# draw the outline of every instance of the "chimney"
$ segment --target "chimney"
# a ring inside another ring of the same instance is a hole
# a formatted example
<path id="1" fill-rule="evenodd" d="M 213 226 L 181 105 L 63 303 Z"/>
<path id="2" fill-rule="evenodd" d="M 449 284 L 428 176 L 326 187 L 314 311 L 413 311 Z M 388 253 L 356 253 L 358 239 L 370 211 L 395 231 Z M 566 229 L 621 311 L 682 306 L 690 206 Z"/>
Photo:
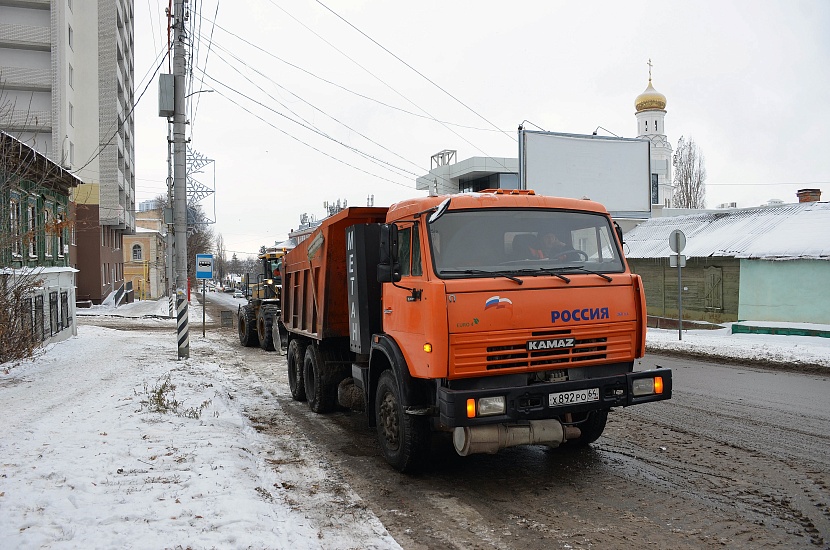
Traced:
<path id="1" fill-rule="evenodd" d="M 820 201 L 821 195 L 821 189 L 802 189 L 797 191 L 797 196 L 800 203 L 809 202 L 816 202 Z"/>

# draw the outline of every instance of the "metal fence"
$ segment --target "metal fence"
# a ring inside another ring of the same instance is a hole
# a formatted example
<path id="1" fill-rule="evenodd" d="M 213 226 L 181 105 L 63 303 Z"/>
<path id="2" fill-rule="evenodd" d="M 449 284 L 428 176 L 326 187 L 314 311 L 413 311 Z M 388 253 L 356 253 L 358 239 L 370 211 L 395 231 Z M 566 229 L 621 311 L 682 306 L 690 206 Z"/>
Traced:
<path id="1" fill-rule="evenodd" d="M 38 344 L 72 326 L 72 319 L 70 315 L 69 300 L 69 292 L 63 292 L 53 291 L 48 293 L 48 318 L 45 303 L 45 294 L 37 294 L 23 300 L 20 318 L 21 328 L 31 334 L 32 342 Z"/>

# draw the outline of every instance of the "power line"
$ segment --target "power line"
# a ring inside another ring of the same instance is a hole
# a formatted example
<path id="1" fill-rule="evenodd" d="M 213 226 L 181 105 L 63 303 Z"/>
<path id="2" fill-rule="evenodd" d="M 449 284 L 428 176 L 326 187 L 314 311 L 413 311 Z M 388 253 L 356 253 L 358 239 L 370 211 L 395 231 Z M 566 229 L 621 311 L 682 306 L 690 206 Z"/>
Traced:
<path id="1" fill-rule="evenodd" d="M 437 88 L 474 114 L 514 141 L 518 140 L 509 134 L 500 129 L 493 123 L 459 99 L 418 70 L 361 30 L 319 0 L 316 0 L 320 5 L 356 31 L 376 45 Z"/>
<path id="2" fill-rule="evenodd" d="M 242 109 L 269 126 L 290 138 L 323 155 L 335 161 L 366 174 L 377 178 L 406 188 L 413 189 L 412 186 L 406 185 L 368 171 L 353 165 L 345 161 L 325 152 L 318 148 L 294 136 L 261 117 L 249 109 L 235 101 L 217 89 L 217 93 L 238 107 Z M 248 97 L 229 87 L 228 88 L 232 91 L 247 98 Z M 220 85 L 227 86 L 217 81 Z M 210 75 L 206 75 L 210 78 Z"/>
<path id="3" fill-rule="evenodd" d="M 337 83 L 320 76 L 308 70 L 282 58 L 233 32 L 225 28 L 218 23 L 214 22 L 215 27 L 268 56 L 315 79 L 342 90 L 348 93 L 390 109 L 412 116 L 440 123 L 440 124 L 465 129 L 488 132 L 504 132 L 504 130 L 498 129 L 483 128 L 455 123 L 438 119 L 432 116 L 417 113 L 386 103 L 382 101 L 360 93 Z"/>
<path id="4" fill-rule="evenodd" d="M 331 115 L 307 101 L 256 69 L 251 67 L 231 52 L 226 52 L 232 57 L 247 68 L 255 72 L 279 88 L 290 94 L 305 104 L 375 145 L 404 161 L 409 163 L 417 168 L 421 168 L 418 164 L 402 156 Z M 261 87 L 246 76 L 236 67 L 230 63 L 217 53 L 217 55 L 223 61 L 232 69 L 238 73 L 274 101 L 293 114 L 305 123 L 321 132 L 314 124 L 306 120 L 283 103 L 278 100 Z M 380 161 L 402 172 L 418 177 L 420 174 Z M 366 156 L 360 151 L 354 150 L 360 154 Z M 224 49 L 217 45 L 220 50 L 227 51 Z"/>
<path id="5" fill-rule="evenodd" d="M 318 129 L 303 122 L 298 121 L 247 95 L 205 73 L 208 78 L 216 84 L 220 85 L 267 110 L 292 122 L 322 137 L 340 145 L 362 156 L 371 162 L 381 167 L 390 171 L 394 169 L 404 172 L 408 171 L 362 151 L 354 147 L 342 142 Z M 269 123 L 273 128 L 277 127 Z M 411 174 L 417 176 L 417 174 L 409 172 Z M 227 99 L 227 96 L 220 94 Z M 260 120 L 266 121 L 261 117 Z M 386 180 L 391 182 L 393 180 Z M 352 165 L 348 165 L 357 168 Z"/>
<path id="6" fill-rule="evenodd" d="M 153 74 L 149 79 L 143 91 L 135 101 L 126 115 L 119 121 L 114 133 L 110 137 L 104 145 L 99 147 L 98 151 L 82 166 L 80 168 L 71 171 L 72 175 L 76 175 L 92 162 L 108 147 L 123 125 L 130 117 L 149 87 L 164 61 L 167 56 L 167 52 L 165 52 L 159 64 L 156 68 Z"/>
<path id="7" fill-rule="evenodd" d="M 207 53 L 205 57 L 204 67 L 206 70 L 213 43 L 213 36 L 216 25 L 215 22 L 218 16 L 219 2 L 217 1 L 216 8 L 208 42 Z M 191 136 L 192 138 L 195 130 L 195 119 L 200 103 L 201 97 L 197 95 L 196 101 L 196 105 L 191 118 Z M 201 13 L 201 9 L 200 7 L 199 15 L 200 19 L 202 18 Z M 203 85 L 203 79 L 200 83 L 200 90 Z M 200 38 L 198 42 L 202 42 Z"/>
<path id="8" fill-rule="evenodd" d="M 377 80 L 396 94 L 426 114 L 430 115 L 433 120 L 439 121 L 427 111 L 379 77 L 358 62 L 347 54 L 335 46 L 329 41 L 318 33 L 303 23 L 283 8 L 276 4 L 274 0 L 269 0 L 271 4 L 284 13 L 318 38 Z M 489 155 L 487 153 L 450 127 L 442 124 L 446 129 L 455 135 L 488 158 L 499 164 L 506 169 L 508 168 L 500 163 L 496 158 Z"/>
<path id="9" fill-rule="evenodd" d="M 715 186 L 763 186 L 786 185 L 806 186 L 807 185 L 823 185 L 830 184 L 830 181 L 816 181 L 812 182 L 774 182 L 760 183 L 744 182 L 728 183 L 724 182 L 720 183 L 712 183 L 706 182 L 705 185 L 708 186 L 712 185 Z"/>

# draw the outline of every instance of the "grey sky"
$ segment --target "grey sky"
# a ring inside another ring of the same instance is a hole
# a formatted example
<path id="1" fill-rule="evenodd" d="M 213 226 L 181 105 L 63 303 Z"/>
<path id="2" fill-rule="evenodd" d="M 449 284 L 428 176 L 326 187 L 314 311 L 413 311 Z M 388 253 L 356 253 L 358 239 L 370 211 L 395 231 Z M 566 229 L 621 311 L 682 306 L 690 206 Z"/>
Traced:
<path id="1" fill-rule="evenodd" d="M 818 187 L 830 201 L 830 159 L 827 134 L 830 124 L 830 37 L 830 1 L 653 3 L 649 2 L 460 1 L 437 2 L 324 1 L 325 5 L 454 96 L 448 96 L 315 1 L 251 0 L 224 2 L 198 1 L 192 17 L 201 17 L 193 90 L 212 89 L 216 92 L 193 95 L 192 147 L 215 161 L 217 231 L 224 235 L 228 249 L 246 255 L 286 237 L 304 211 L 322 218 L 324 201 L 347 199 L 350 205 L 364 205 L 370 193 L 378 207 L 419 194 L 413 181 L 429 170 L 430 155 L 444 149 L 457 149 L 459 160 L 472 156 L 517 157 L 516 129 L 523 120 L 548 131 L 590 134 L 599 125 L 623 137 L 635 137 L 634 99 L 648 84 L 648 58 L 653 59 L 653 85 L 667 97 L 666 132 L 674 148 L 681 135 L 693 138 L 706 157 L 708 206 L 735 201 L 740 206 L 757 206 L 774 197 L 794 203 L 797 188 Z M 144 200 L 163 193 L 166 174 L 166 124 L 157 114 L 157 86 L 155 78 L 136 109 L 137 198 Z M 166 39 L 165 2 L 135 2 L 136 83 L 154 69 Z M 288 120 L 301 119 L 330 140 Z M 213 171 L 199 177 L 212 186 Z M 212 216 L 212 199 L 204 207 Z"/>

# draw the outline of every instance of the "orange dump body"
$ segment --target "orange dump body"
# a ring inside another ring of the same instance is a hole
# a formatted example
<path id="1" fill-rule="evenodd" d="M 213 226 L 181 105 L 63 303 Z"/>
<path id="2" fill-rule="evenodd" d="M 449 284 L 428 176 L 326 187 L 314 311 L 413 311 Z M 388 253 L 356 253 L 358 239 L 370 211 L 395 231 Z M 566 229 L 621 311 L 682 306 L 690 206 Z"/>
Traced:
<path id="1" fill-rule="evenodd" d="M 348 208 L 325 220 L 320 227 L 285 255 L 283 262 L 282 303 L 282 322 L 288 331 L 318 340 L 348 336 L 349 326 L 346 281 L 346 258 L 345 229 L 349 226 L 358 224 L 381 223 L 385 220 L 387 208 Z"/>

